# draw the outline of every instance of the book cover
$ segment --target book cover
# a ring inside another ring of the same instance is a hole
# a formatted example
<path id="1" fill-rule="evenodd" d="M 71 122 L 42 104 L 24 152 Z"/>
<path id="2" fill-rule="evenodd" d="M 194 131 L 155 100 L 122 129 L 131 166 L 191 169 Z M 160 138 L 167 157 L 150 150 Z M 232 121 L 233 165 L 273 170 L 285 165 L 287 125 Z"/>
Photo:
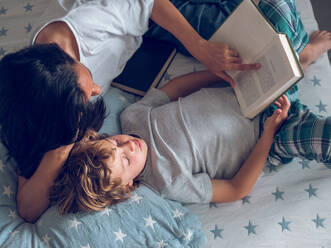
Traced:
<path id="1" fill-rule="evenodd" d="M 166 70 L 170 64 L 176 53 L 176 50 L 173 45 L 167 42 L 158 40 L 151 38 L 144 38 L 142 45 L 140 47 L 129 60 L 121 74 L 113 80 L 112 85 L 132 93 L 143 96 L 151 87 L 157 87 L 157 86 Z"/>

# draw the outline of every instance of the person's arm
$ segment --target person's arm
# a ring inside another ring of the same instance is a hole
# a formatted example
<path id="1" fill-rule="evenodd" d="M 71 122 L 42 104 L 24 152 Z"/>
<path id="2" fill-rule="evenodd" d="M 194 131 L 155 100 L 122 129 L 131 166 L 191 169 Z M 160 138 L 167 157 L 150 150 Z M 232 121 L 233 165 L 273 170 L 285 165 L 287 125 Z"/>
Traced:
<path id="1" fill-rule="evenodd" d="M 49 206 L 49 191 L 60 170 L 65 162 L 71 149 L 73 145 L 67 145 L 48 152 L 44 155 L 40 164 L 38 168 L 32 176 L 31 178 L 27 179 L 21 176 L 18 176 L 18 190 L 16 198 L 17 198 L 17 206 L 18 212 L 22 218 L 29 222 L 35 222 L 39 217 Z"/>
<path id="2" fill-rule="evenodd" d="M 289 108 L 290 108 L 290 103 L 285 95 L 284 95 L 275 103 L 278 108 L 271 117 L 268 118 L 264 126 L 263 134 L 253 149 L 248 158 L 234 177 L 228 180 L 214 179 L 212 181 L 212 189 L 213 191 L 212 202 L 229 202 L 238 200 L 248 195 L 255 184 L 263 169 L 270 149 L 273 142 L 274 136 L 281 124 L 286 120 Z"/>
<path id="3" fill-rule="evenodd" d="M 154 22 L 174 35 L 194 57 L 207 67 L 211 71 L 215 74 L 228 82 L 234 87 L 234 82 L 232 78 L 223 71 L 227 70 L 250 70 L 259 68 L 259 64 L 241 64 L 241 60 L 238 53 L 230 48 L 228 44 L 216 42 L 209 42 L 203 39 L 193 28 L 184 17 L 169 0 L 154 0 L 154 3 L 152 11 L 151 18 Z"/>
<path id="4" fill-rule="evenodd" d="M 180 97 L 186 96 L 204 87 L 206 87 L 214 83 L 225 82 L 223 80 L 209 71 L 197 71 L 199 72 L 194 72 L 182 75 L 172 79 L 167 84 L 159 89 L 166 93 L 171 101 L 175 101 Z"/>

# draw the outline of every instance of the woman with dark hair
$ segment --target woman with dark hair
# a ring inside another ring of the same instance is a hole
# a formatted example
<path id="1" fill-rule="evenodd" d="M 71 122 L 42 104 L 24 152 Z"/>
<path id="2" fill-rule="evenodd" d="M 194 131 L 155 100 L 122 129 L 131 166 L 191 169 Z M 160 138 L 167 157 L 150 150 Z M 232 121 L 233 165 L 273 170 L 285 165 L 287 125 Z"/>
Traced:
<path id="1" fill-rule="evenodd" d="M 223 70 L 246 70 L 259 68 L 256 64 L 246 65 L 241 63 L 237 53 L 226 44 L 209 42 L 205 39 L 212 34 L 211 29 L 215 30 L 242 0 L 231 1 L 223 0 L 221 4 L 204 1 L 200 2 L 182 1 L 173 1 L 181 5 L 175 6 L 169 0 L 106 0 L 96 0 L 92 1 L 76 1 L 67 15 L 45 24 L 36 34 L 30 47 L 12 54 L 6 55 L 1 61 L 0 71 L 1 85 L 0 95 L 1 103 L 0 112 L 1 138 L 8 149 L 10 158 L 17 160 L 19 172 L 17 200 L 19 214 L 28 221 L 34 221 L 49 206 L 48 191 L 72 147 L 68 144 L 76 141 L 91 123 L 92 116 L 98 118 L 92 122 L 99 127 L 104 115 L 104 107 L 101 99 L 94 103 L 87 102 L 91 97 L 99 94 L 109 86 L 111 81 L 121 72 L 126 62 L 141 44 L 143 34 L 147 31 L 150 19 L 173 35 L 171 40 L 181 43 L 185 49 L 219 76 L 232 83 L 234 82 Z M 206 18 L 213 12 L 211 25 L 204 25 L 207 29 L 200 29 L 200 22 L 193 28 L 176 8 L 189 15 L 200 14 L 202 5 L 208 7 L 204 14 Z M 151 37 L 161 32 L 152 27 Z M 210 31 L 199 35 L 194 29 Z M 189 14 L 183 9 L 190 9 Z"/>

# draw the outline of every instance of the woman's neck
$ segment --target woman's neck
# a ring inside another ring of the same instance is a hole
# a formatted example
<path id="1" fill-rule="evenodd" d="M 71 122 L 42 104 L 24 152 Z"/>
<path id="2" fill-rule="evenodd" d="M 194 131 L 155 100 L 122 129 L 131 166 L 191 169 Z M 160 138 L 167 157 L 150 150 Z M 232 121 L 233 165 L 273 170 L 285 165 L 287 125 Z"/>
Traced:
<path id="1" fill-rule="evenodd" d="M 35 40 L 35 44 L 42 44 L 55 43 L 61 47 L 66 53 L 76 60 L 80 61 L 79 52 L 79 51 L 76 39 L 74 35 L 69 27 L 66 23 L 61 21 L 57 21 L 49 24 L 40 31 Z"/>

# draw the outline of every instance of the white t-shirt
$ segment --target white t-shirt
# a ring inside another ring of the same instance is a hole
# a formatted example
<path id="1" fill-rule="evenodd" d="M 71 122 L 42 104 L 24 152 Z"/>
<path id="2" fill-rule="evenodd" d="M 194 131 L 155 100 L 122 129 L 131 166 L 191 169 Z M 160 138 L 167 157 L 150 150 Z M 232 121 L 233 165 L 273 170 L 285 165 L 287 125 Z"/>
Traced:
<path id="1" fill-rule="evenodd" d="M 142 41 L 142 35 L 147 31 L 149 19 L 152 11 L 154 0 L 98 0 L 88 1 L 76 0 L 69 11 L 64 17 L 55 19 L 46 23 L 35 35 L 32 42 L 33 42 L 40 31 L 51 22 L 59 21 L 63 21 L 69 26 L 75 37 L 79 48 L 80 62 L 89 68 L 93 76 L 94 81 L 102 88 L 104 94 L 109 87 L 112 80 L 121 73 L 127 61 L 139 47 Z M 61 3 L 62 8 L 65 5 Z"/>

